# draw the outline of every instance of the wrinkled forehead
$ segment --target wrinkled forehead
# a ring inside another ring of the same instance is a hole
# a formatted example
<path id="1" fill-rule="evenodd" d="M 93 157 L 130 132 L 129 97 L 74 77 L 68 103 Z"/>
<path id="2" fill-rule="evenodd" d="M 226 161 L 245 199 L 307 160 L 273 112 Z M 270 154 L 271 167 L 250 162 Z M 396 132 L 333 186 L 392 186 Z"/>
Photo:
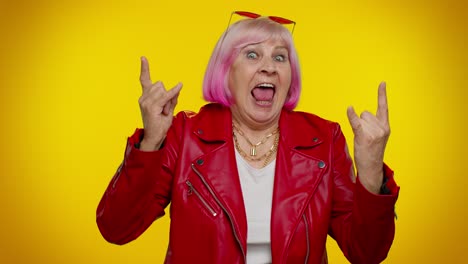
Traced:
<path id="1" fill-rule="evenodd" d="M 289 49 L 286 41 L 280 37 L 274 36 L 259 42 L 248 43 L 250 42 L 244 43 L 244 45 L 242 46 L 237 47 L 241 49 L 247 49 L 254 48 L 252 49 L 259 48 L 264 48 L 274 50 L 282 50 L 289 51 Z"/>
<path id="2" fill-rule="evenodd" d="M 289 51 L 289 46 L 287 41 L 279 34 L 274 34 L 271 33 L 267 34 L 248 34 L 243 38 L 239 39 L 238 43 L 233 43 L 233 48 L 236 50 L 242 49 L 246 47 L 267 47 L 265 46 L 271 47 L 278 48 L 283 48 Z"/>

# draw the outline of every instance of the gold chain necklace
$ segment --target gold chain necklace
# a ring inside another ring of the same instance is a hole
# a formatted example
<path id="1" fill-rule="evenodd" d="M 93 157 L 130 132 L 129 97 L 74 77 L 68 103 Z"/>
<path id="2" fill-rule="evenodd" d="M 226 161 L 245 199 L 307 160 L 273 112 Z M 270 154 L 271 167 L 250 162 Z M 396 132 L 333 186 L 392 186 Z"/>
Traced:
<path id="1" fill-rule="evenodd" d="M 233 129 L 239 133 L 246 141 L 250 146 L 250 156 L 256 156 L 257 154 L 257 147 L 263 144 L 272 136 L 278 133 L 279 132 L 279 128 L 277 128 L 272 132 L 265 137 L 264 139 L 259 142 L 255 144 L 254 144 L 245 136 L 244 132 L 233 123 Z M 233 131 L 234 138 L 237 140 L 237 139 Z"/>
<path id="2" fill-rule="evenodd" d="M 235 147 L 241 156 L 247 160 L 253 162 L 261 161 L 264 160 L 263 163 L 262 168 L 266 166 L 270 160 L 273 154 L 277 151 L 278 147 L 279 139 L 279 134 L 278 132 L 274 133 L 276 136 L 274 142 L 274 143 L 271 147 L 268 152 L 264 153 L 262 156 L 258 157 L 253 157 L 252 155 L 248 155 L 245 151 L 243 151 L 239 144 L 236 134 L 235 134 L 233 130 L 233 135 L 235 146 Z"/>

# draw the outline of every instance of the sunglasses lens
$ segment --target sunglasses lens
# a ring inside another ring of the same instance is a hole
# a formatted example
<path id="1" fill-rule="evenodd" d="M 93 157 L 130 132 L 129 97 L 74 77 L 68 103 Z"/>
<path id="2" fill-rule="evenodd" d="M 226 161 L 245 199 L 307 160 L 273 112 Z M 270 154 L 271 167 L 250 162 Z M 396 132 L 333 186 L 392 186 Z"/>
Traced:
<path id="1" fill-rule="evenodd" d="M 231 24 L 231 20 L 232 20 L 234 14 L 244 17 L 252 19 L 256 19 L 262 17 L 262 15 L 251 12 L 245 11 L 235 11 L 231 13 L 231 17 L 230 17 L 228 25 L 228 29 Z M 269 19 L 275 22 L 283 25 L 292 24 L 292 31 L 290 28 L 291 34 L 294 32 L 294 28 L 296 23 L 293 21 L 285 18 L 274 16 L 268 16 Z"/>
<path id="2" fill-rule="evenodd" d="M 296 22 L 280 17 L 272 16 L 271 16 L 269 16 L 270 19 L 278 23 L 283 24 L 292 24 Z"/>
<path id="3" fill-rule="evenodd" d="M 244 11 L 235 11 L 234 13 L 241 16 L 252 18 L 254 19 L 260 17 L 261 15 L 255 13 Z"/>

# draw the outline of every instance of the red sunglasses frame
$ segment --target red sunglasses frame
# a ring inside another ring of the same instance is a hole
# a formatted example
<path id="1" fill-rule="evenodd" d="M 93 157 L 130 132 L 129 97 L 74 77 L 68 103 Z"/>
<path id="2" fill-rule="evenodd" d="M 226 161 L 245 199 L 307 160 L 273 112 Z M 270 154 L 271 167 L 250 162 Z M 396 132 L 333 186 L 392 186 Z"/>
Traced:
<path id="1" fill-rule="evenodd" d="M 292 24 L 293 24 L 293 27 L 291 31 L 291 35 L 294 31 L 294 27 L 295 29 L 296 22 L 293 21 L 282 17 L 274 16 L 265 16 L 268 18 L 273 21 L 283 25 Z M 237 15 L 249 18 L 254 19 L 261 17 L 262 17 L 262 15 L 251 12 L 245 11 L 233 11 L 229 20 L 228 26 L 228 28 L 231 22 L 233 14 L 237 14 Z"/>

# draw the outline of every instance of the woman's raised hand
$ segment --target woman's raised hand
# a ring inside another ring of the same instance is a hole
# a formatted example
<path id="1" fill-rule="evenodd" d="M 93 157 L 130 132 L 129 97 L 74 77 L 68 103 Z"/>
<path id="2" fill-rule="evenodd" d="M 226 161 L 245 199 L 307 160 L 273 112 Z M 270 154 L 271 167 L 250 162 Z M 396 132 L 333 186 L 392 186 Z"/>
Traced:
<path id="1" fill-rule="evenodd" d="M 354 159 L 358 173 L 359 180 L 368 191 L 378 194 L 383 180 L 383 161 L 386 144 L 390 134 L 390 130 L 388 114 L 388 109 L 386 91 L 386 83 L 382 82 L 379 86 L 378 91 L 378 106 L 376 116 L 367 111 L 362 112 L 359 117 L 352 107 L 348 107 L 347 113 L 349 121 L 353 130 L 354 136 Z"/>
<path id="2" fill-rule="evenodd" d="M 145 57 L 141 57 L 141 66 L 140 81 L 142 88 L 142 94 L 139 100 L 140 109 L 144 127 L 144 136 L 139 148 L 143 151 L 151 151 L 158 150 L 162 144 L 172 123 L 174 111 L 182 85 L 181 82 L 169 90 L 166 90 L 162 82 L 158 80 L 155 84 L 151 80 L 148 61 Z"/>

